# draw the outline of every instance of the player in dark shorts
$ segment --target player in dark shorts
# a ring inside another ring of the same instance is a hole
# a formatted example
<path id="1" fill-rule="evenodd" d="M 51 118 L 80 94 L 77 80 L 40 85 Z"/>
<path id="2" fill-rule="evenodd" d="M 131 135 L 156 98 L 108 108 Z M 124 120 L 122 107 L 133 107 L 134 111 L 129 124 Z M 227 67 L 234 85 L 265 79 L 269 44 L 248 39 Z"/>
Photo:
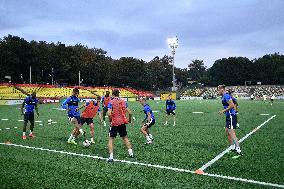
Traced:
<path id="1" fill-rule="evenodd" d="M 145 114 L 145 118 L 142 122 L 142 126 L 140 130 L 141 130 L 142 134 L 144 135 L 146 139 L 146 143 L 144 144 L 152 144 L 153 140 L 154 140 L 152 135 L 149 130 L 155 123 L 155 118 L 150 106 L 146 103 L 146 99 L 144 98 L 140 98 L 139 102 L 143 107 L 143 111 Z"/>
<path id="2" fill-rule="evenodd" d="M 132 147 L 128 137 L 126 128 L 126 124 L 131 123 L 132 115 L 131 111 L 128 107 L 126 102 L 123 99 L 119 98 L 119 90 L 114 89 L 112 93 L 114 98 L 109 102 L 108 107 L 108 115 L 110 124 L 109 133 L 109 139 L 108 143 L 109 155 L 108 162 L 113 162 L 113 144 L 115 139 L 117 135 L 118 132 L 128 150 L 129 156 L 129 157 L 134 158 Z M 126 114 L 127 112 L 129 116 L 127 120 L 126 115 Z"/>
<path id="3" fill-rule="evenodd" d="M 168 125 L 168 121 L 167 120 L 168 116 L 172 115 L 173 117 L 173 126 L 177 125 L 176 124 L 175 122 L 176 116 L 175 109 L 176 111 L 176 105 L 174 101 L 172 100 L 171 95 L 168 95 L 168 99 L 166 101 L 166 111 L 165 120 L 165 124 L 163 125 Z"/>
<path id="4" fill-rule="evenodd" d="M 221 114 L 225 114 L 226 118 L 226 133 L 228 137 L 229 144 L 231 145 L 231 150 L 237 153 L 238 157 L 242 156 L 242 154 L 239 143 L 238 139 L 236 136 L 235 130 L 237 125 L 237 118 L 236 113 L 234 108 L 235 106 L 231 97 L 227 92 L 224 85 L 219 85 L 217 89 L 218 89 L 218 94 L 222 96 L 222 104 L 224 108 L 218 112 Z"/>
<path id="5" fill-rule="evenodd" d="M 62 108 L 67 109 L 67 114 L 69 121 L 75 125 L 75 126 L 67 142 L 70 144 L 77 144 L 75 140 L 79 133 L 80 132 L 84 137 L 86 132 L 82 130 L 81 125 L 81 120 L 80 113 L 78 109 L 80 100 L 78 97 L 79 93 L 79 89 L 78 88 L 74 88 L 73 91 L 72 96 L 68 97 L 62 104 Z"/>
<path id="6" fill-rule="evenodd" d="M 35 136 L 33 135 L 34 123 L 34 111 L 35 109 L 38 116 L 39 116 L 37 104 L 38 103 L 38 99 L 36 98 L 36 94 L 34 91 L 30 96 L 26 97 L 23 103 L 22 102 L 21 112 L 23 116 L 24 114 L 24 121 L 23 132 L 22 139 L 25 140 L 26 140 L 26 128 L 29 121 L 30 123 L 30 132 L 29 137 L 34 138 Z M 24 109 L 25 107 L 25 111 L 24 113 Z"/>
<path id="7" fill-rule="evenodd" d="M 90 126 L 90 140 L 91 144 L 94 144 L 94 127 L 93 118 L 95 118 L 96 114 L 99 113 L 99 115 L 101 123 L 103 122 L 102 117 L 102 116 L 99 105 L 99 100 L 90 100 L 92 101 L 88 102 L 79 108 L 77 109 L 85 108 L 83 112 L 82 111 L 81 120 L 81 125 L 83 126 L 85 123 Z"/>

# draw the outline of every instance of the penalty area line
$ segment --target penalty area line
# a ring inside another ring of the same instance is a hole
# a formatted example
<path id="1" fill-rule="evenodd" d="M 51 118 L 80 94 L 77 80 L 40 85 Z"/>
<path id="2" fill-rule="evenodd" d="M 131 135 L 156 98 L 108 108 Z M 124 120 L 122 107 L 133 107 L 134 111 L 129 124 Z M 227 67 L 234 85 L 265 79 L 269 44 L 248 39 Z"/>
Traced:
<path id="1" fill-rule="evenodd" d="M 205 164 L 204 164 L 201 168 L 197 169 L 203 171 L 209 167 L 221 158 L 227 153 L 230 151 L 230 145 L 229 147 L 215 157 L 211 160 Z M 255 128 L 250 132 L 244 136 L 244 137 L 239 140 L 239 143 L 243 142 L 246 139 L 253 134 L 267 123 L 275 117 L 277 116 L 275 115 L 272 116 L 261 124 Z"/>
<path id="2" fill-rule="evenodd" d="M 0 143 L 0 145 L 8 146 L 17 147 L 35 150 L 50 152 L 75 156 L 90 158 L 101 160 L 107 160 L 107 158 L 102 157 L 76 153 L 63 151 L 57 150 L 45 149 L 47 148 L 34 147 L 22 145 L 7 143 Z M 144 163 L 124 160 L 114 159 L 114 162 L 118 162 L 123 163 L 135 165 L 148 167 L 161 169 L 170 170 L 174 171 L 187 173 L 196 174 L 196 173 L 197 172 L 186 169 L 171 167 L 167 166 Z M 267 186 L 272 186 L 277 187 L 284 188 L 284 185 L 277 184 L 264 182 L 234 177 L 220 175 L 207 173 L 204 173 L 200 175 L 202 175 L 212 177 L 220 178 L 228 180 L 233 180 L 238 181 L 255 184 Z"/>

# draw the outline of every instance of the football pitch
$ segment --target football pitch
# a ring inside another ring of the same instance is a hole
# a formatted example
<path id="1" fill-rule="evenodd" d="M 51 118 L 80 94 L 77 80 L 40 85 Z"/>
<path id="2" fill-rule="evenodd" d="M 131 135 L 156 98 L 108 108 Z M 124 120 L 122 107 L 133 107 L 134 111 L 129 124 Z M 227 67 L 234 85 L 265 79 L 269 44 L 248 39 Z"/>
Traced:
<path id="1" fill-rule="evenodd" d="M 95 139 L 96 143 L 88 148 L 82 147 L 83 137 L 77 139 L 78 145 L 67 144 L 67 140 L 73 128 L 66 116 L 66 112 L 58 109 L 59 104 L 47 104 L 39 105 L 39 117 L 35 116 L 35 139 L 21 140 L 23 119 L 20 113 L 20 105 L 12 106 L 0 106 L 0 188 L 250 188 L 284 188 L 284 101 L 275 101 L 272 107 L 268 102 L 239 100 L 239 112 L 238 120 L 241 127 L 236 130 L 238 138 L 242 139 L 241 146 L 244 156 L 233 160 L 234 152 L 227 153 L 228 144 L 224 129 L 225 117 L 217 113 L 222 107 L 220 101 L 216 100 L 176 101 L 177 109 L 177 119 L 175 128 L 170 120 L 168 126 L 164 126 L 164 116 L 165 102 L 159 101 L 148 101 L 154 113 L 157 120 L 151 131 L 155 139 L 153 144 L 145 146 L 145 139 L 140 132 L 141 122 L 144 117 L 141 105 L 137 102 L 129 102 L 129 106 L 133 111 L 135 120 L 127 126 L 129 137 L 132 143 L 135 156 L 135 160 L 128 158 L 128 153 L 118 136 L 115 142 L 114 157 L 116 161 L 112 163 L 107 163 L 108 151 L 107 147 L 108 133 L 108 127 L 101 126 L 96 117 L 95 122 Z M 205 171 L 203 175 L 194 173 L 201 168 Z M 82 127 L 89 133 L 89 129 L 86 125 Z M 52 125 L 47 123 L 49 119 L 53 121 Z"/>

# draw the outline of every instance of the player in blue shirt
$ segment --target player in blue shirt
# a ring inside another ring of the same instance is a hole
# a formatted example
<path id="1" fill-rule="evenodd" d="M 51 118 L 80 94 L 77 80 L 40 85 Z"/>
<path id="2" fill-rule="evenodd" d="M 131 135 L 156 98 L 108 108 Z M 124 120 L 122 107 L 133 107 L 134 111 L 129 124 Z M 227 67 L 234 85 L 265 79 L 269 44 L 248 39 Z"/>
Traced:
<path id="1" fill-rule="evenodd" d="M 219 93 L 222 97 L 222 104 L 224 108 L 218 112 L 221 114 L 225 114 L 226 118 L 226 133 L 228 137 L 228 140 L 231 146 L 231 151 L 233 151 L 237 153 L 239 155 L 234 157 L 238 157 L 242 155 L 238 139 L 236 136 L 235 130 L 237 125 L 237 119 L 236 112 L 234 108 L 235 106 L 231 97 L 229 93 L 225 90 L 225 86 L 223 85 L 219 85 L 218 87 L 218 91 Z"/>
<path id="2" fill-rule="evenodd" d="M 166 120 L 164 125 L 168 125 L 168 120 L 167 122 L 168 115 L 169 117 L 172 113 L 173 117 L 173 126 L 175 126 L 176 125 L 175 120 L 176 115 L 175 111 L 176 109 L 176 105 L 174 101 L 172 100 L 171 95 L 168 95 L 168 99 L 166 101 L 166 113 L 165 120 Z"/>
<path id="3" fill-rule="evenodd" d="M 146 143 L 144 144 L 152 144 L 153 140 L 154 140 L 152 135 L 149 130 L 155 123 L 155 118 L 150 106 L 147 104 L 146 103 L 146 99 L 144 98 L 140 98 L 140 103 L 143 107 L 143 111 L 145 114 L 145 118 L 142 122 L 142 126 L 140 130 L 146 138 Z"/>
<path id="4" fill-rule="evenodd" d="M 39 116 L 37 104 L 38 103 L 38 99 L 36 98 L 36 94 L 34 91 L 32 94 L 25 98 L 24 102 L 22 103 L 21 112 L 23 116 L 24 114 L 24 121 L 23 132 L 22 139 L 25 140 L 26 138 L 26 128 L 29 120 L 30 124 L 30 132 L 29 137 L 30 137 L 34 138 L 35 136 L 33 135 L 34 123 L 34 111 L 35 109 L 38 116 Z M 24 110 L 25 107 L 25 112 Z"/>
<path id="5" fill-rule="evenodd" d="M 232 89 L 229 89 L 228 92 L 231 97 L 234 104 L 234 108 L 236 112 L 236 118 L 238 115 L 238 104 L 237 99 L 233 96 L 233 92 Z M 238 129 L 239 127 L 239 123 L 238 122 L 236 126 L 237 126 Z"/>
<path id="6" fill-rule="evenodd" d="M 78 109 L 80 100 L 78 97 L 79 93 L 79 89 L 74 87 L 72 96 L 68 97 L 62 104 L 62 108 L 63 108 L 67 110 L 67 114 L 69 121 L 75 125 L 75 127 L 72 132 L 67 142 L 71 144 L 77 144 L 75 140 L 78 135 L 78 132 L 80 132 L 84 137 L 86 132 L 82 130 L 81 119 L 80 115 L 80 111 Z"/>
<path id="7" fill-rule="evenodd" d="M 102 104 L 103 114 L 103 120 L 104 122 L 103 123 L 105 127 L 106 125 L 105 117 L 107 116 L 108 109 L 108 105 L 111 100 L 110 92 L 108 91 L 107 90 L 105 96 L 102 96 L 101 100 Z"/>

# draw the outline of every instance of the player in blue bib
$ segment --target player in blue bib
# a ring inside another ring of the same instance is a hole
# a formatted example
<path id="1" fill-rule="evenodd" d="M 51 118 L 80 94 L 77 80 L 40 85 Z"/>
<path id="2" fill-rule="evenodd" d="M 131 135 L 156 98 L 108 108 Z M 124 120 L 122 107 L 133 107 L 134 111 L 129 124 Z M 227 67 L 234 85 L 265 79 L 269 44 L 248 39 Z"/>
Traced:
<path id="1" fill-rule="evenodd" d="M 176 125 L 175 120 L 176 115 L 175 111 L 176 109 L 176 105 L 174 101 L 172 99 L 171 95 L 168 95 L 168 99 L 166 101 L 166 109 L 165 124 L 163 125 L 168 125 L 168 121 L 167 120 L 168 116 L 172 115 L 173 117 L 173 126 L 175 126 Z"/>
<path id="2" fill-rule="evenodd" d="M 38 116 L 39 116 L 38 110 L 37 106 L 38 100 L 36 97 L 36 93 L 34 91 L 32 94 L 25 98 L 24 102 L 22 104 L 21 111 L 24 116 L 24 121 L 23 132 L 22 139 L 25 140 L 26 138 L 26 128 L 29 120 L 30 124 L 30 132 L 29 137 L 30 137 L 34 138 L 35 136 L 33 135 L 34 123 L 34 111 L 35 109 Z M 25 112 L 24 110 L 25 108 Z"/>
<path id="3" fill-rule="evenodd" d="M 235 108 L 234 109 L 235 106 L 232 99 L 230 95 L 226 90 L 224 85 L 219 85 L 218 87 L 218 91 L 219 93 L 222 97 L 222 101 L 223 109 L 218 112 L 221 114 L 225 114 L 226 118 L 226 133 L 228 137 L 229 144 L 231 145 L 231 150 L 235 152 L 240 156 L 242 155 L 238 139 L 236 136 L 235 130 L 237 125 L 237 118 Z"/>
<path id="4" fill-rule="evenodd" d="M 139 102 L 143 107 L 143 111 L 145 114 L 145 118 L 142 122 L 141 132 L 142 132 L 146 139 L 146 143 L 144 144 L 152 144 L 153 140 L 154 140 L 152 135 L 149 130 L 155 123 L 155 118 L 153 112 L 151 108 L 147 103 L 146 105 L 146 99 L 144 98 L 140 98 Z"/>
<path id="5" fill-rule="evenodd" d="M 67 114 L 69 121 L 75 125 L 75 127 L 72 132 L 67 142 L 71 144 L 77 144 L 75 140 L 78 135 L 79 131 L 84 137 L 86 132 L 82 130 L 81 120 L 79 108 L 79 104 L 80 100 L 78 97 L 79 93 L 79 89 L 74 87 L 72 96 L 68 97 L 62 104 L 61 107 L 67 110 Z"/>

